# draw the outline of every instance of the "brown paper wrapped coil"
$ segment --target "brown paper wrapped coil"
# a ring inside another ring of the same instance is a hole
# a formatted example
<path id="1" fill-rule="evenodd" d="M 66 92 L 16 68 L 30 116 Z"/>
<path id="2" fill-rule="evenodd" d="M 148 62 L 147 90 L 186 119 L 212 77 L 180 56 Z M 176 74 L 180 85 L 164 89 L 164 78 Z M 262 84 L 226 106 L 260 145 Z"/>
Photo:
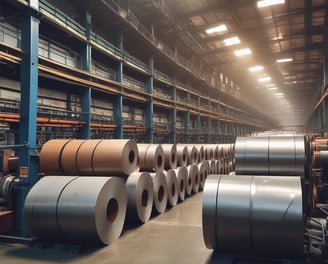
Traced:
<path id="1" fill-rule="evenodd" d="M 164 151 L 161 145 L 149 144 L 137 144 L 138 150 L 139 162 L 139 166 L 141 171 L 147 171 L 152 172 L 159 171 L 163 171 L 164 167 L 165 158 L 164 155 Z"/>

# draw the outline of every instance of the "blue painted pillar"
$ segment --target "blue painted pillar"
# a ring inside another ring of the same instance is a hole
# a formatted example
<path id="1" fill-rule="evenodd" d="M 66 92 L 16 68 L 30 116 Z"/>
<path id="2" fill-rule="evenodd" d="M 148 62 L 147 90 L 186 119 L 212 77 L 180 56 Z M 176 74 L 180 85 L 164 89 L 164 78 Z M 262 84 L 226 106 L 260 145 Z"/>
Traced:
<path id="1" fill-rule="evenodd" d="M 90 138 L 90 131 L 91 115 L 90 111 L 91 105 L 91 89 L 92 88 L 88 87 L 87 88 L 83 87 L 81 90 L 81 109 L 83 114 L 82 115 L 82 120 L 85 124 L 82 127 L 80 131 L 79 138 L 88 139 Z M 91 16 L 89 13 L 85 12 L 83 14 L 83 22 L 85 29 L 85 35 L 87 39 L 87 43 L 84 44 L 82 48 L 82 52 L 81 56 L 82 60 L 82 69 L 86 71 L 90 71 L 91 67 L 91 47 L 90 43 L 91 27 Z"/>
<path id="2" fill-rule="evenodd" d="M 147 131 L 146 138 L 146 142 L 151 143 L 153 143 L 154 139 L 153 133 L 154 135 L 153 116 L 153 101 L 152 97 L 153 91 L 153 78 L 154 62 L 154 58 L 152 55 L 149 60 L 149 65 L 151 70 L 151 74 L 148 79 L 147 90 L 147 92 L 149 95 L 147 99 L 146 106 L 146 121 Z"/>
<path id="3" fill-rule="evenodd" d="M 38 85 L 38 53 L 39 31 L 39 21 L 37 17 L 37 13 L 39 1 L 31 0 L 29 3 L 29 8 L 24 9 L 24 14 L 22 14 L 22 30 L 21 34 L 22 40 L 22 47 L 21 76 L 21 93 L 20 116 L 18 143 L 26 146 L 19 149 L 19 183 L 17 193 L 16 210 L 15 215 L 16 219 L 16 228 L 19 234 L 23 236 L 27 235 L 27 231 L 23 214 L 25 199 L 28 192 L 39 179 L 38 174 L 39 170 L 38 163 L 38 158 L 35 154 L 37 131 L 37 107 Z"/>
<path id="4" fill-rule="evenodd" d="M 186 135 L 186 143 L 189 143 L 189 131 L 191 128 L 189 127 L 190 123 L 190 113 L 188 109 L 185 113 L 184 124 L 184 128 Z M 186 102 L 189 106 L 190 102 L 190 93 L 187 93 L 187 102 Z"/>
<path id="5" fill-rule="evenodd" d="M 170 115 L 170 136 L 170 143 L 174 144 L 175 142 L 176 144 L 176 118 L 177 112 L 176 108 L 175 108 L 171 110 Z M 173 87 L 171 96 L 171 100 L 176 101 L 176 87 Z"/>
<path id="6" fill-rule="evenodd" d="M 197 116 L 196 125 L 196 143 L 200 143 L 201 133 L 201 119 L 200 112 Z M 197 100 L 197 105 L 199 111 L 200 108 L 200 98 L 198 95 Z"/>
<path id="7" fill-rule="evenodd" d="M 114 115 L 116 119 L 117 128 L 115 132 L 114 137 L 117 139 L 123 139 L 123 97 L 120 93 L 115 96 L 114 103 Z M 118 82 L 122 82 L 123 80 L 123 62 L 122 60 L 118 62 L 116 74 L 116 81 Z M 118 47 L 121 51 L 123 55 L 123 33 L 121 32 L 118 36 L 117 48 Z M 119 89 L 122 90 L 122 88 Z"/>

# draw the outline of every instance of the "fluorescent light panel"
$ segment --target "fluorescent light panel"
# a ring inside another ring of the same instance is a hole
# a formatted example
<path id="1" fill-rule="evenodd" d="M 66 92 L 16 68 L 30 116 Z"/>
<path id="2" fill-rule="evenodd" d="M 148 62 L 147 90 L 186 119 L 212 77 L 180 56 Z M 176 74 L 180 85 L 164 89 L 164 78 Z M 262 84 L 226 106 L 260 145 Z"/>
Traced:
<path id="1" fill-rule="evenodd" d="M 250 66 L 249 71 L 253 72 L 257 72 L 262 70 L 265 68 L 262 66 L 258 65 L 256 66 L 251 67 Z"/>
<path id="2" fill-rule="evenodd" d="M 227 31 L 227 28 L 225 24 L 221 24 L 223 25 L 216 26 L 208 29 L 206 31 L 207 34 L 218 33 Z"/>
<path id="3" fill-rule="evenodd" d="M 276 61 L 277 63 L 290 62 L 294 60 L 291 58 L 283 58 L 281 59 L 277 59 Z"/>
<path id="4" fill-rule="evenodd" d="M 260 8 L 276 5 L 280 4 L 284 4 L 285 2 L 285 0 L 261 0 L 263 1 L 258 1 L 257 3 L 257 7 Z"/>
<path id="5" fill-rule="evenodd" d="M 268 88 L 269 91 L 278 90 L 278 88 L 276 87 L 272 87 Z"/>
<path id="6" fill-rule="evenodd" d="M 224 39 L 223 41 L 225 46 L 229 46 L 236 45 L 241 43 L 240 39 L 237 37 L 232 37 L 230 38 Z"/>
<path id="7" fill-rule="evenodd" d="M 246 49 L 242 49 L 234 51 L 235 55 L 238 56 L 250 55 L 252 53 L 250 49 L 248 48 L 244 48 Z"/>
<path id="8" fill-rule="evenodd" d="M 259 78 L 258 81 L 261 82 L 266 82 L 271 80 L 271 78 L 267 76 L 265 77 Z"/>

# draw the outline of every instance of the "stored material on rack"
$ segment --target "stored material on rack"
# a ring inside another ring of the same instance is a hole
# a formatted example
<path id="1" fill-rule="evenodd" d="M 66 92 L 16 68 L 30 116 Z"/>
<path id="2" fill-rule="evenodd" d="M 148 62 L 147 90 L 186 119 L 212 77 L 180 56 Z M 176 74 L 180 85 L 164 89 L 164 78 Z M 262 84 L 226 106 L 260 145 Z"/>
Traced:
<path id="1" fill-rule="evenodd" d="M 151 215 L 153 204 L 153 182 L 151 176 L 146 172 L 134 172 L 129 175 L 125 185 L 127 192 L 128 201 L 127 210 L 127 215 L 126 220 L 130 223 L 144 223 L 148 221 Z"/>
<path id="2" fill-rule="evenodd" d="M 138 150 L 135 141 L 131 140 L 126 140 L 112 139 L 110 140 L 102 140 L 96 147 L 94 151 L 92 160 L 93 170 L 95 175 L 128 175 L 135 171 L 139 171 L 138 162 Z"/>
<path id="3" fill-rule="evenodd" d="M 33 187 L 29 192 L 25 201 L 24 213 L 27 227 L 32 234 L 44 240 L 56 241 L 60 240 L 63 235 L 60 231 L 57 220 L 57 203 L 63 189 L 70 183 L 78 178 L 77 176 L 47 176 L 40 179 Z"/>
<path id="4" fill-rule="evenodd" d="M 93 153 L 97 146 L 103 140 L 86 140 L 85 142 L 81 144 L 76 155 L 76 162 L 79 173 L 79 175 L 88 175 L 86 176 L 94 175 L 92 160 L 93 160 Z"/>
<path id="5" fill-rule="evenodd" d="M 203 234 L 205 244 L 207 248 L 212 249 L 216 249 L 217 245 L 216 238 L 217 221 L 216 223 L 217 205 L 217 197 L 218 187 L 221 176 L 219 175 L 209 175 L 205 182 L 203 194 L 202 218 Z"/>
<path id="6" fill-rule="evenodd" d="M 216 161 L 215 160 L 211 160 L 209 161 L 210 165 L 210 173 L 213 174 L 217 174 L 217 170 Z"/>
<path id="7" fill-rule="evenodd" d="M 176 145 L 177 153 L 177 166 L 179 167 L 183 167 L 187 165 L 188 151 L 187 147 L 186 145 L 178 144 Z"/>
<path id="8" fill-rule="evenodd" d="M 62 234 L 64 234 L 65 241 L 69 241 L 81 243 L 91 243 L 108 245 L 118 239 L 123 229 L 125 219 L 127 204 L 127 196 L 123 178 L 116 177 L 79 177 L 69 184 L 63 190 L 58 200 L 57 207 L 57 220 Z"/>
<path id="9" fill-rule="evenodd" d="M 235 167 L 236 175 L 246 174 L 247 175 L 278 175 L 299 176 L 304 177 L 305 173 L 306 156 L 305 149 L 305 140 L 303 135 L 287 136 L 275 136 L 272 135 L 268 136 L 240 137 L 237 137 L 235 147 Z M 231 169 L 233 165 L 229 162 L 228 167 Z"/>
<path id="10" fill-rule="evenodd" d="M 153 211 L 154 211 L 160 214 L 164 212 L 166 209 L 168 199 L 167 188 L 167 183 L 166 178 L 163 172 L 157 171 L 159 172 L 154 173 L 150 173 L 151 176 L 153 181 L 154 198 Z"/>
<path id="11" fill-rule="evenodd" d="M 208 160 L 218 160 L 219 158 L 219 148 L 217 144 L 209 144 L 205 145 L 205 158 Z"/>
<path id="12" fill-rule="evenodd" d="M 303 220 L 302 189 L 300 177 L 280 176 L 273 177 L 269 176 L 257 176 L 243 175 L 243 177 L 226 175 L 218 175 L 220 179 L 217 190 L 217 194 L 211 189 L 207 192 L 207 181 L 205 184 L 203 203 L 203 228 L 204 240 L 208 242 L 210 249 L 213 244 L 213 237 L 208 228 L 214 220 L 204 219 L 208 216 L 215 217 L 214 221 L 216 224 L 212 231 L 216 233 L 216 243 L 215 247 L 218 251 L 240 254 L 253 254 L 266 256 L 285 257 L 301 257 L 303 253 L 304 225 Z M 207 211 L 213 207 L 213 201 L 216 196 L 216 213 Z M 215 185 L 215 180 L 212 184 L 210 180 L 209 185 Z M 207 178 L 212 179 L 212 175 Z"/>
<path id="13" fill-rule="evenodd" d="M 143 171 L 155 172 L 156 171 L 163 171 L 164 167 L 165 158 L 164 155 L 164 151 L 161 145 L 149 144 L 137 144 L 138 150 L 139 162 L 140 170 Z"/>
<path id="14" fill-rule="evenodd" d="M 163 171 L 166 177 L 167 183 L 168 202 L 168 206 L 169 204 L 172 208 L 173 207 L 177 204 L 178 198 L 178 184 L 177 177 L 175 171 L 176 170 L 171 169 L 167 171 Z"/>
<path id="15" fill-rule="evenodd" d="M 173 170 L 175 171 L 177 177 L 178 189 L 178 196 L 180 201 L 184 201 L 185 197 L 186 187 L 188 172 L 188 171 L 186 167 L 177 167 L 179 168 Z"/>
<path id="16" fill-rule="evenodd" d="M 27 225 L 30 231 L 37 236 L 45 240 L 51 240 L 69 243 L 76 243 L 83 244 L 90 243 L 107 245 L 116 240 L 120 236 L 123 226 L 125 218 L 127 203 L 127 197 L 123 179 L 116 177 L 100 177 L 48 176 L 43 178 L 33 186 L 26 199 L 24 211 Z"/>
<path id="17" fill-rule="evenodd" d="M 85 141 L 86 140 L 72 140 L 66 144 L 62 151 L 61 158 L 61 163 L 62 169 L 65 175 L 79 175 L 79 172 L 77 166 L 76 158 L 78 151 L 80 147 Z"/>
<path id="18" fill-rule="evenodd" d="M 63 173 L 61 166 L 61 162 L 60 164 L 61 158 L 62 150 L 65 146 L 70 140 L 62 139 L 54 139 L 46 142 L 42 147 L 40 153 L 40 171 L 45 174 L 50 175 L 62 175 Z"/>
<path id="19" fill-rule="evenodd" d="M 176 144 L 164 144 L 160 145 L 162 146 L 164 153 L 165 159 L 165 163 L 164 167 L 166 170 L 171 169 L 175 169 L 177 166 L 177 155 Z"/>

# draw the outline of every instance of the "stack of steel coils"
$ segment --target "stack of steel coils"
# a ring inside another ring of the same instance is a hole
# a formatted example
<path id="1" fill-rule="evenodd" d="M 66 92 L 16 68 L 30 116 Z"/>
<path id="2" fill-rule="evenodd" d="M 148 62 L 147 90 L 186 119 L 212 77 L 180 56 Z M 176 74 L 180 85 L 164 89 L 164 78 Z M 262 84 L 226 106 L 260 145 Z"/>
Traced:
<path id="1" fill-rule="evenodd" d="M 235 175 L 227 175 L 227 173 L 221 173 L 209 175 L 205 183 L 203 198 L 203 234 L 206 247 L 234 254 L 245 254 L 275 257 L 299 257 L 303 255 L 304 224 L 303 213 L 303 196 L 302 183 L 308 178 L 305 164 L 307 160 L 305 141 L 304 135 L 295 134 L 274 135 L 270 133 L 247 137 L 237 137 L 235 145 Z"/>

